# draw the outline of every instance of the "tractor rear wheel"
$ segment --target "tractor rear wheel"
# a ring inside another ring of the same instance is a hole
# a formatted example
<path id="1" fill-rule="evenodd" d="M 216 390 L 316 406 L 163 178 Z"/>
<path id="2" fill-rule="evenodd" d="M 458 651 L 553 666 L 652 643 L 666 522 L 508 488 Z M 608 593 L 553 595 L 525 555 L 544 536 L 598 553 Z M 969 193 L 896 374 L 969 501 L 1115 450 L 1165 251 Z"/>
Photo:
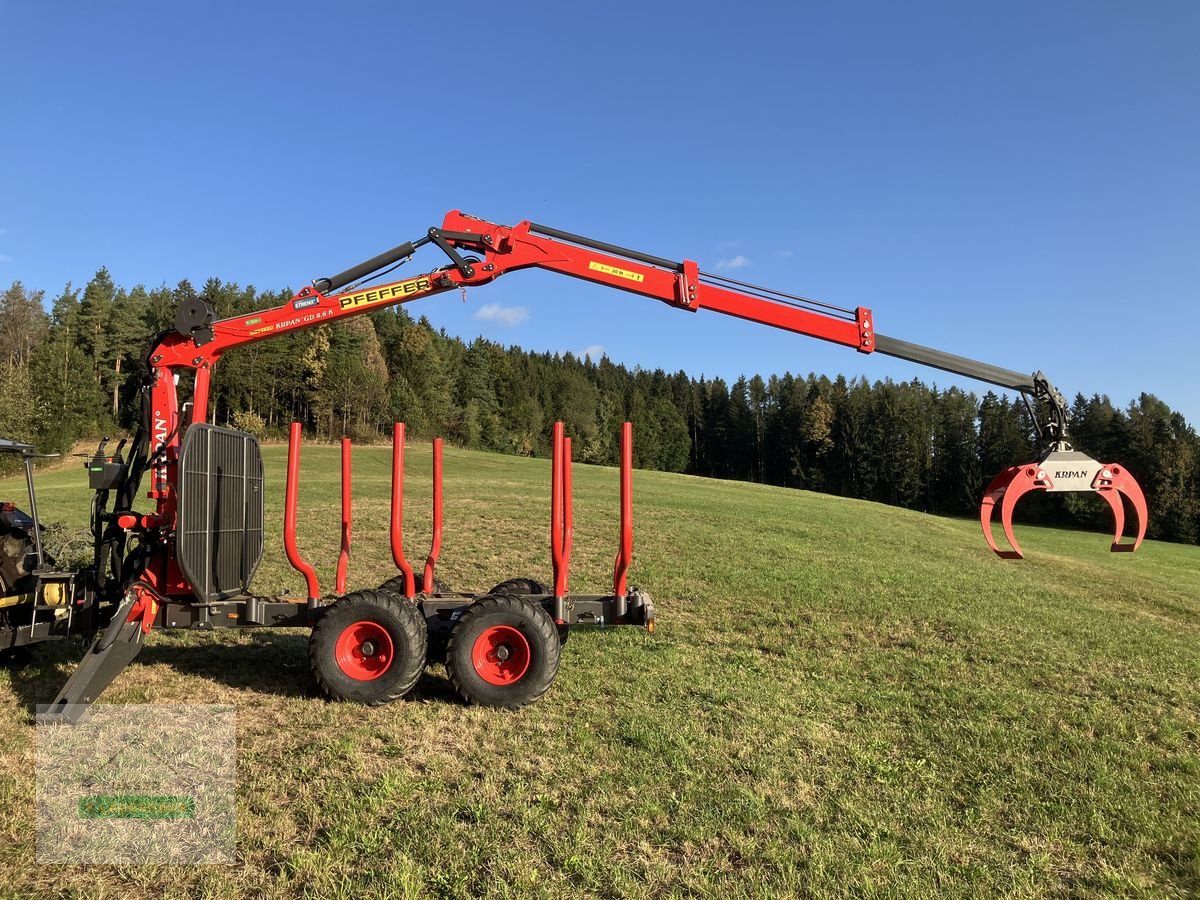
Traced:
<path id="1" fill-rule="evenodd" d="M 472 603 L 462 615 L 452 632 L 447 651 L 447 671 L 456 689 L 470 703 L 496 708 L 517 709 L 537 700 L 546 693 L 557 673 L 560 657 L 560 643 L 554 621 L 540 605 L 521 597 L 500 594 L 486 596 Z"/>
<path id="2" fill-rule="evenodd" d="M 309 649 L 310 663 L 317 681 L 326 694 L 335 699 L 354 701 L 374 706 L 396 700 L 411 690 L 425 669 L 427 633 L 424 617 L 412 601 L 383 591 L 364 590 L 346 595 L 333 603 L 313 628 Z"/>
<path id="3" fill-rule="evenodd" d="M 0 597 L 32 591 L 37 582 L 29 567 L 34 545 L 31 534 L 19 529 L 2 529 L 0 533 Z"/>

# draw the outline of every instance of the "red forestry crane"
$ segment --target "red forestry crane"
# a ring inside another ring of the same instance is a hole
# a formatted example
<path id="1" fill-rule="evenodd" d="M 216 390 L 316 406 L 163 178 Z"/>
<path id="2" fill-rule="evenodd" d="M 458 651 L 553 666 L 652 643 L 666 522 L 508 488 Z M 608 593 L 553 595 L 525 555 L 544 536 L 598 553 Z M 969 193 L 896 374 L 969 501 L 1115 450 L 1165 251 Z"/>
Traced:
<path id="1" fill-rule="evenodd" d="M 1112 550 L 1136 550 L 1146 533 L 1147 513 L 1142 490 L 1122 465 L 1100 463 L 1067 444 L 1068 411 L 1063 397 L 1040 371 L 1029 375 L 879 334 L 870 308 L 846 309 L 699 270 L 697 262 L 666 259 L 526 221 L 507 227 L 454 211 L 448 212 L 442 225 L 336 275 L 316 279 L 281 307 L 215 321 L 211 307 L 201 298 L 180 305 L 174 330 L 160 336 L 147 354 L 142 423 L 127 460 L 99 449 L 90 463 L 91 486 L 98 492 L 93 514 L 95 564 L 84 573 L 53 573 L 62 583 L 55 597 L 74 597 L 82 621 L 105 630 L 55 704 L 89 703 L 138 650 L 103 659 L 117 644 L 140 644 L 141 634 L 163 621 L 165 604 L 212 603 L 227 596 L 198 586 L 197 569 L 240 583 L 243 595 L 261 554 L 261 499 L 254 551 L 223 557 L 214 549 L 212 521 L 202 526 L 211 536 L 194 551 L 184 546 L 198 531 L 180 524 L 186 507 L 197 510 L 204 498 L 189 496 L 189 468 L 181 463 L 193 434 L 207 434 L 205 447 L 192 451 L 193 469 L 208 471 L 210 488 L 214 442 L 241 434 L 207 426 L 211 372 L 223 354 L 243 345 L 448 291 L 483 286 L 508 273 L 529 268 L 544 269 L 657 300 L 689 313 L 708 310 L 832 342 L 866 354 L 880 353 L 972 378 L 1022 395 L 1045 452 L 1038 461 L 1014 466 L 994 478 L 982 500 L 980 518 L 987 544 L 1002 558 L 1022 557 L 1011 527 L 1016 499 L 1030 491 L 1094 491 L 1108 503 L 1116 519 Z M 362 281 L 381 278 L 431 243 L 447 257 L 448 264 L 412 278 L 369 286 Z M 256 597 L 228 616 L 238 625 L 297 624 L 283 615 L 267 623 Z M 354 644 L 353 635 L 377 633 L 358 621 L 343 634 L 364 673 L 362 653 L 377 648 L 375 637 Z M 0 633 L 0 648 L 50 638 L 51 627 L 39 638 L 36 623 L 5 642 Z M 474 665 L 501 664 L 487 654 L 491 646 L 509 661 L 512 648 L 493 635 Z M 154 512 L 133 512 L 141 480 L 148 472 Z M 1137 513 L 1136 536 L 1124 544 L 1124 496 Z M 190 402 L 181 409 L 176 389 L 181 373 L 194 373 Z M 997 506 L 1010 549 L 1000 549 L 992 535 L 991 517 Z M 338 605 L 314 608 L 309 602 L 309 623 Z M 39 546 L 39 568 L 47 569 Z M 613 620 L 629 621 L 623 612 Z"/>
<path id="2" fill-rule="evenodd" d="M 1067 444 L 1068 410 L 1063 396 L 1040 371 L 1029 375 L 879 334 L 870 308 L 847 309 L 699 270 L 695 261 L 673 261 L 527 221 L 508 228 L 454 210 L 418 240 L 406 242 L 334 276 L 317 278 L 281 308 L 215 322 L 207 305 L 198 299 L 179 310 L 176 331 L 164 337 L 150 354 L 151 378 L 150 397 L 152 484 L 150 496 L 158 500 L 158 512 L 147 524 L 158 527 L 173 521 L 173 462 L 183 430 L 172 375 L 183 369 L 195 370 L 190 422 L 205 422 L 211 369 L 223 353 L 247 343 L 455 289 L 483 286 L 512 271 L 540 268 L 651 298 L 690 313 L 705 309 L 832 342 L 866 354 L 879 353 L 965 376 L 1021 394 L 1046 452 L 1038 462 L 1014 466 L 998 475 L 987 488 L 981 507 L 981 522 L 988 545 L 1003 558 L 1023 557 L 1012 531 L 1012 514 L 1017 498 L 1030 491 L 1099 493 L 1111 507 L 1115 521 L 1114 551 L 1137 549 L 1145 535 L 1147 516 L 1144 497 L 1137 483 L 1121 465 L 1099 463 Z M 451 264 L 415 278 L 334 293 L 386 267 L 404 262 L 425 244 L 433 244 L 447 256 Z M 1125 519 L 1121 494 L 1130 500 L 1138 516 L 1137 534 L 1131 543 L 1121 543 Z M 1012 549 L 1000 550 L 989 526 L 997 502 L 1000 506 L 1002 527 Z"/>

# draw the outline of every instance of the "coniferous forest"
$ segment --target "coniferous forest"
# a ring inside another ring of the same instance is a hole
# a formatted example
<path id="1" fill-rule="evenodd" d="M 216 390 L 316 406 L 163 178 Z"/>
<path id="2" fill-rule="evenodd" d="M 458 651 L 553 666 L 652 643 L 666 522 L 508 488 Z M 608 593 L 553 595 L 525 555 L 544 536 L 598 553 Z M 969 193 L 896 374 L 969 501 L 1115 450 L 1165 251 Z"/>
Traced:
<path id="1" fill-rule="evenodd" d="M 398 308 L 277 338 L 231 352 L 216 366 L 210 403 L 212 420 L 268 438 L 285 436 L 287 424 L 296 419 L 316 438 L 382 439 L 393 421 L 405 421 L 413 438 L 443 437 L 464 447 L 524 455 L 548 455 L 551 423 L 564 420 L 580 462 L 615 464 L 620 421 L 635 422 L 635 466 L 811 489 L 942 514 L 974 515 L 986 482 L 1004 467 L 1035 458 L 1032 423 L 1020 400 L 924 384 L 794 374 L 742 377 L 732 383 L 676 372 L 650 371 L 563 354 L 535 353 L 478 338 L 469 345 Z M 218 319 L 276 306 L 292 299 L 290 291 L 262 292 L 212 278 L 198 290 L 186 280 L 171 288 L 119 287 L 104 268 L 81 290 L 69 286 L 52 299 L 15 281 L 0 299 L 0 436 L 33 442 L 46 451 L 62 452 L 82 438 L 134 428 L 142 355 L 153 336 L 172 327 L 178 302 L 198 294 L 213 304 Z M 1075 397 L 1070 439 L 1076 447 L 1105 462 L 1123 462 L 1142 483 L 1151 512 L 1149 537 L 1195 543 L 1200 537 L 1200 440 L 1185 419 L 1151 394 L 1143 393 L 1123 407 L 1104 396 Z M 1109 512 L 1099 499 L 1085 494 L 1032 497 L 1021 505 L 1025 520 L 1107 529 Z"/>

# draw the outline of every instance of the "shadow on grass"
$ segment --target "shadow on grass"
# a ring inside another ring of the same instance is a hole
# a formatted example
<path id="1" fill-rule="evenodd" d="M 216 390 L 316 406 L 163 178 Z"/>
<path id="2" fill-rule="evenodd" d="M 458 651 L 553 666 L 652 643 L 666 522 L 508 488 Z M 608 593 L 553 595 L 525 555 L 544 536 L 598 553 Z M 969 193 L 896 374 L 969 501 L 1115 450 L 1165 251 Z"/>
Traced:
<path id="1" fill-rule="evenodd" d="M 133 665 L 166 664 L 182 675 L 204 679 L 228 688 L 287 697 L 316 696 L 317 689 L 309 671 L 307 635 L 245 631 L 237 644 L 214 640 L 192 644 L 169 639 L 151 643 L 139 654 Z"/>
<path id="2" fill-rule="evenodd" d="M 183 643 L 170 639 L 148 644 L 114 683 L 120 685 L 123 675 L 135 673 L 138 667 L 165 664 L 183 675 L 210 681 L 225 688 L 280 697 L 310 698 L 315 702 L 328 702 L 317 686 L 309 668 L 307 635 L 246 632 L 249 640 L 238 643 Z M 44 644 L 0 661 L 0 666 L 7 675 L 13 692 L 32 718 L 38 705 L 52 702 L 75 669 L 86 649 L 77 643 L 64 641 Z M 441 664 L 430 664 L 414 689 L 402 701 L 462 703 Z M 208 703 L 218 698 L 204 691 L 203 698 Z"/>
<path id="3" fill-rule="evenodd" d="M 23 648 L 5 654 L 0 663 L 0 669 L 18 700 L 29 712 L 31 718 L 38 704 L 47 704 L 52 701 L 83 655 L 83 646 L 75 641 L 54 641 Z"/>

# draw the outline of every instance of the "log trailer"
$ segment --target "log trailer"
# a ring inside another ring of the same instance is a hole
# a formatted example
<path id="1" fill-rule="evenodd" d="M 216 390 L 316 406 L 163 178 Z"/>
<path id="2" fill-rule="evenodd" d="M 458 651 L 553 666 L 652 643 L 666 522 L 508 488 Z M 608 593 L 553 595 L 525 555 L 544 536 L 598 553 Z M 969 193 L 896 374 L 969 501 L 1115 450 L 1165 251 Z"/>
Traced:
<path id="1" fill-rule="evenodd" d="M 151 629 L 310 627 L 310 663 L 318 683 L 330 697 L 376 704 L 396 699 L 412 688 L 429 660 L 443 659 L 453 683 L 467 701 L 495 707 L 517 708 L 543 696 L 558 670 L 560 646 L 572 624 L 654 627 L 654 610 L 648 595 L 625 584 L 632 553 L 630 428 L 622 436 L 620 543 L 611 594 L 569 594 L 567 572 L 571 546 L 570 447 L 559 425 L 554 430 L 551 502 L 553 584 L 515 577 L 482 593 L 451 591 L 434 576 L 441 535 L 440 444 L 435 445 L 434 542 L 422 573 L 404 558 L 401 534 L 404 430 L 398 424 L 393 443 L 392 551 L 401 574 L 376 588 L 346 592 L 350 523 L 348 444 L 343 449 L 343 546 L 335 593 L 325 596 L 295 545 L 300 426 L 292 426 L 284 527 L 288 559 L 305 575 L 306 597 L 288 598 L 258 596 L 249 589 L 263 549 L 262 459 L 254 436 L 208 423 L 212 369 L 224 353 L 247 344 L 437 294 L 486 285 L 508 273 L 531 268 L 547 270 L 656 300 L 688 313 L 708 310 L 831 342 L 867 355 L 880 353 L 978 380 L 1020 394 L 1026 404 L 1044 452 L 1037 461 L 1013 466 L 994 478 L 981 501 L 980 520 L 988 545 L 1002 558 L 1022 557 L 1012 530 L 1012 507 L 1025 492 L 1093 491 L 1106 500 L 1115 516 L 1113 551 L 1133 551 L 1144 539 L 1148 514 L 1141 489 L 1123 466 L 1096 461 L 1067 444 L 1068 411 L 1063 396 L 1040 371 L 1030 375 L 885 336 L 868 308 L 847 309 L 700 270 L 696 262 L 669 260 L 523 220 L 510 228 L 452 210 L 439 226 L 334 276 L 316 278 L 281 307 L 219 320 L 203 298 L 179 306 L 174 329 L 158 336 L 145 356 L 141 422 L 132 441 L 110 453 L 104 441 L 86 462 L 92 491 L 93 561 L 81 569 L 58 568 L 42 546 L 33 475 L 34 447 L 6 440 L 0 449 L 23 457 L 28 488 L 29 515 L 10 503 L 0 504 L 0 651 L 76 635 L 92 641 L 77 669 L 42 717 L 74 722 L 138 653 Z M 416 277 L 374 285 L 427 244 L 439 249 L 449 262 Z M 1125 497 L 1137 514 L 1136 535 L 1124 543 Z M 182 406 L 176 389 L 183 373 L 192 373 L 191 397 Z M 997 546 L 990 521 L 997 507 L 1008 548 Z M 135 509 L 144 479 L 153 509 Z"/>

